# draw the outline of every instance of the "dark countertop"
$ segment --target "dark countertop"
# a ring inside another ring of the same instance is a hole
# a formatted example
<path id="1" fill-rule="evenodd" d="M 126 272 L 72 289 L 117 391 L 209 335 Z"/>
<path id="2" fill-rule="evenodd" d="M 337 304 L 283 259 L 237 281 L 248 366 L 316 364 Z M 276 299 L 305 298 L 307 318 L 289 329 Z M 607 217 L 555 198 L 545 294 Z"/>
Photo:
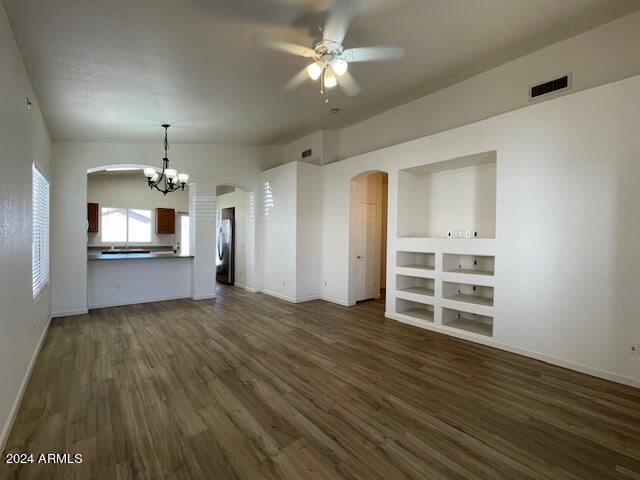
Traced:
<path id="1" fill-rule="evenodd" d="M 94 260 L 139 260 L 148 259 L 171 258 L 193 258 L 193 255 L 185 255 L 174 253 L 131 253 L 111 254 L 93 253 L 89 253 L 87 257 L 89 261 Z"/>

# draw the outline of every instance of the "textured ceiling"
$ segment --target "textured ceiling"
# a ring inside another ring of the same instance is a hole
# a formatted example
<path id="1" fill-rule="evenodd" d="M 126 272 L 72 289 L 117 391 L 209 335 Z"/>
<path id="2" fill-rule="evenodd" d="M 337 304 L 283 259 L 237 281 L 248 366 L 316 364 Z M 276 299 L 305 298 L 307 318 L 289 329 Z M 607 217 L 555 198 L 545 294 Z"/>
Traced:
<path id="1" fill-rule="evenodd" d="M 329 105 L 324 105 L 316 84 L 309 82 L 294 91 L 285 91 L 282 85 L 305 65 L 306 60 L 256 47 L 255 35 L 264 34 L 309 44 L 323 18 L 323 0 L 2 0 L 54 141 L 155 142 L 162 136 L 160 123 L 172 122 L 171 142 L 258 144 L 284 143 L 321 128 L 339 128 L 636 10 L 640 0 L 392 0 L 357 16 L 345 40 L 345 47 L 393 43 L 407 48 L 407 58 L 394 63 L 352 65 L 351 71 L 363 88 L 361 95 L 349 99 L 335 89 Z M 328 109 L 338 106 L 344 110 L 333 116 Z"/>

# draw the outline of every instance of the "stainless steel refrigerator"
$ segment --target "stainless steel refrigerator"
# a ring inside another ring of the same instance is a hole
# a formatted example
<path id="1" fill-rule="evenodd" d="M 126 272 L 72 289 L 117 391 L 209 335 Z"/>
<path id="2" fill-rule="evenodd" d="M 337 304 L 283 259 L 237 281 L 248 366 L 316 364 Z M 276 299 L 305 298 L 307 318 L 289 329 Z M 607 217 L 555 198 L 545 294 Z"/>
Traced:
<path id="1" fill-rule="evenodd" d="M 235 245 L 235 208 L 223 208 L 221 218 L 218 224 L 217 239 L 217 258 L 216 277 L 217 281 L 224 284 L 233 285 L 234 281 Z"/>

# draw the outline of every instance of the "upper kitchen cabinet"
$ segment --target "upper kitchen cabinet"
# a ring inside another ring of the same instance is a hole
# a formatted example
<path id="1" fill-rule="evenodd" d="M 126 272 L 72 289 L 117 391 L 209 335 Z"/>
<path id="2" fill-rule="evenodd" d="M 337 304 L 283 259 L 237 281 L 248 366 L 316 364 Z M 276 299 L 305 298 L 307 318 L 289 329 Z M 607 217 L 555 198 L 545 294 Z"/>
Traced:
<path id="1" fill-rule="evenodd" d="M 99 203 L 87 203 L 87 211 L 88 233 L 97 233 L 99 230 Z"/>
<path id="2" fill-rule="evenodd" d="M 175 210 L 167 208 L 156 208 L 156 234 L 175 234 Z"/>

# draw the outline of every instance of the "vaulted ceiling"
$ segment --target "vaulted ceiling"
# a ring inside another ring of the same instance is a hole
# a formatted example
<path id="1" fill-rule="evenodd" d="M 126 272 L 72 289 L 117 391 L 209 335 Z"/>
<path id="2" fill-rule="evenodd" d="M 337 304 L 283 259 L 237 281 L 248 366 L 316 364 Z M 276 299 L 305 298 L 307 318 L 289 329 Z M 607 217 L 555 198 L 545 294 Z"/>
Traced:
<path id="1" fill-rule="evenodd" d="M 356 17 L 344 42 L 345 47 L 384 44 L 402 45 L 408 53 L 402 61 L 354 64 L 350 70 L 362 86 L 362 94 L 348 98 L 336 89 L 325 106 L 316 84 L 309 82 L 290 92 L 282 86 L 309 61 L 258 47 L 255 35 L 267 35 L 311 46 L 326 13 L 327 0 L 2 0 L 6 10 L 53 141 L 157 142 L 161 135 L 160 123 L 171 122 L 173 142 L 254 144 L 283 143 L 322 128 L 339 128 L 629 13 L 640 8 L 639 0 L 384 0 Z M 329 112 L 334 106 L 343 109 L 336 115 Z"/>

